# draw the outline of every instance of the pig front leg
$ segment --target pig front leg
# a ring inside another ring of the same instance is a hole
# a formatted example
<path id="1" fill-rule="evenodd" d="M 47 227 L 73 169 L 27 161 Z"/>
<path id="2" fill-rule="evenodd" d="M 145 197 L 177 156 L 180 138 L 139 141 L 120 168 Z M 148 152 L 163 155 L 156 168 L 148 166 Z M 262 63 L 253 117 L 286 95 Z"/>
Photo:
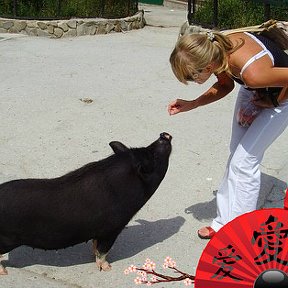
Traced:
<path id="1" fill-rule="evenodd" d="M 117 235 L 115 238 L 107 240 L 97 240 L 93 239 L 93 253 L 95 254 L 96 258 L 96 264 L 97 268 L 101 271 L 101 270 L 105 271 L 109 271 L 113 268 L 112 267 L 106 259 L 106 257 L 110 249 L 114 243 L 116 239 Z"/>
<path id="2" fill-rule="evenodd" d="M 113 268 L 112 267 L 107 260 L 106 262 L 106 255 L 109 253 L 103 254 L 101 254 L 97 248 L 98 244 L 98 242 L 97 240 L 93 240 L 93 252 L 96 258 L 96 265 L 100 272 L 101 271 L 109 271 Z"/>

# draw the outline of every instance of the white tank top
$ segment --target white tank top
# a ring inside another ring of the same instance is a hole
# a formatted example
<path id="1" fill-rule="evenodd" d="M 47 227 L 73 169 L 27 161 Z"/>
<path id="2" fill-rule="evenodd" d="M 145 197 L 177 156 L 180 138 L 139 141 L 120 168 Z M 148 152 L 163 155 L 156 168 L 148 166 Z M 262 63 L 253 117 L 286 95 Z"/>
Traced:
<path id="1" fill-rule="evenodd" d="M 253 35 L 247 32 L 243 32 L 258 43 L 263 49 L 255 55 L 253 56 L 245 63 L 240 72 L 240 76 L 242 79 L 242 75 L 243 73 L 249 65 L 250 65 L 255 61 L 260 58 L 266 55 L 268 55 L 270 58 L 274 67 L 274 58 L 270 51 L 268 50 L 262 42 Z"/>

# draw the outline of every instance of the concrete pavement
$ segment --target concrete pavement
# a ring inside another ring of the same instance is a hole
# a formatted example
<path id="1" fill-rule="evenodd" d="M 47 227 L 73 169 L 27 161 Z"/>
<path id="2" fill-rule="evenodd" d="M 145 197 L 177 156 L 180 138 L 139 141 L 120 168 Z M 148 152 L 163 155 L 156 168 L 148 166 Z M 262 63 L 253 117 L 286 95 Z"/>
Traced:
<path id="1" fill-rule="evenodd" d="M 113 267 L 111 272 L 105 273 L 96 270 L 90 242 L 59 251 L 43 251 L 26 247 L 18 248 L 3 257 L 9 274 L 0 278 L 0 287 L 10 288 L 59 287 L 105 288 L 120 287 L 134 287 L 133 275 L 124 276 L 123 271 L 131 264 L 142 265 L 147 257 L 155 261 L 160 271 L 164 259 L 168 254 L 177 262 L 179 269 L 194 275 L 198 260 L 207 242 L 199 239 L 196 234 L 198 228 L 210 223 L 216 212 L 215 193 L 224 170 L 228 154 L 231 118 L 237 89 L 220 101 L 192 112 L 170 117 L 167 112 L 167 104 L 176 98 L 190 99 L 198 96 L 212 84 L 214 79 L 201 86 L 194 84 L 186 86 L 177 82 L 171 71 L 168 59 L 177 38 L 180 25 L 186 20 L 186 10 L 143 4 L 138 8 L 144 9 L 148 25 L 144 29 L 121 33 L 64 39 L 39 38 L 8 34 L 0 34 L 0 117 L 0 182 L 18 178 L 56 177 L 75 169 L 89 162 L 99 160 L 111 154 L 109 142 L 116 139 L 131 147 L 148 145 L 158 137 L 160 132 L 166 131 L 172 134 L 173 151 L 171 156 L 169 171 L 154 196 L 132 220 L 119 236 L 108 257 Z M 286 186 L 288 166 L 287 130 L 283 135 L 275 142 L 265 156 L 262 166 L 263 187 L 259 202 L 260 206 L 278 206 L 282 204 L 283 193 L 278 193 Z M 183 287 L 183 283 L 169 283 L 158 287 Z"/>

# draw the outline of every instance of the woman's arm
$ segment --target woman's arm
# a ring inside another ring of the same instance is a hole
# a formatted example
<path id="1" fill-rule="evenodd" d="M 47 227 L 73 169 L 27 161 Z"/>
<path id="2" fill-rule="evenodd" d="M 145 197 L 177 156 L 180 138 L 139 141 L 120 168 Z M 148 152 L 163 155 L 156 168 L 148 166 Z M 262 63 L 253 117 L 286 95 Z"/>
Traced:
<path id="1" fill-rule="evenodd" d="M 224 71 L 216 76 L 218 80 L 215 84 L 204 93 L 200 96 L 194 100 L 186 101 L 188 100 L 178 99 L 170 103 L 168 107 L 168 114 L 173 115 L 183 112 L 189 111 L 196 108 L 209 104 L 218 100 L 224 97 L 232 91 L 234 87 L 234 82 Z"/>
<path id="2" fill-rule="evenodd" d="M 276 103 L 278 102 L 279 104 L 288 98 L 288 68 L 284 67 L 272 67 L 264 61 L 260 61 L 252 65 L 243 74 L 243 79 L 246 85 L 251 88 L 255 88 L 278 87 L 283 87 L 277 99 Z M 262 97 L 258 94 L 254 100 L 255 105 L 266 108 L 270 108 L 276 106 L 268 97 Z"/>
<path id="3" fill-rule="evenodd" d="M 248 67 L 245 71 L 242 76 L 245 83 L 248 87 L 253 88 L 278 87 L 284 87 L 288 85 L 288 68 L 280 67 L 272 67 L 267 65 L 264 65 L 265 61 L 260 62 L 258 59 L 259 63 L 254 63 Z"/>
<path id="4" fill-rule="evenodd" d="M 197 102 L 196 103 L 197 107 L 209 104 L 219 100 L 220 99 L 224 97 L 231 92 L 234 88 L 234 82 L 225 72 L 219 73 L 221 74 L 216 75 L 218 81 L 209 89 L 203 94 L 193 101 Z"/>

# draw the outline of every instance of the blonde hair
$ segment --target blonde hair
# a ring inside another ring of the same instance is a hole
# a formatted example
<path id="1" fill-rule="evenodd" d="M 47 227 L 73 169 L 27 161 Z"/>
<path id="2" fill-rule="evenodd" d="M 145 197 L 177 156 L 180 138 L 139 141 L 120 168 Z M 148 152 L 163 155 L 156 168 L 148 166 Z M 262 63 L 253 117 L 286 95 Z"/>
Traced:
<path id="1" fill-rule="evenodd" d="M 223 35 L 219 32 L 210 32 L 204 34 L 194 33 L 181 36 L 178 40 L 173 51 L 172 52 L 170 58 L 170 62 L 173 72 L 179 81 L 187 85 L 187 80 L 191 75 L 199 73 L 202 69 L 206 68 L 209 64 L 214 63 L 218 66 L 217 71 L 213 71 L 217 74 L 225 71 L 229 71 L 227 53 L 232 53 L 234 49 L 232 43 L 227 36 Z"/>

